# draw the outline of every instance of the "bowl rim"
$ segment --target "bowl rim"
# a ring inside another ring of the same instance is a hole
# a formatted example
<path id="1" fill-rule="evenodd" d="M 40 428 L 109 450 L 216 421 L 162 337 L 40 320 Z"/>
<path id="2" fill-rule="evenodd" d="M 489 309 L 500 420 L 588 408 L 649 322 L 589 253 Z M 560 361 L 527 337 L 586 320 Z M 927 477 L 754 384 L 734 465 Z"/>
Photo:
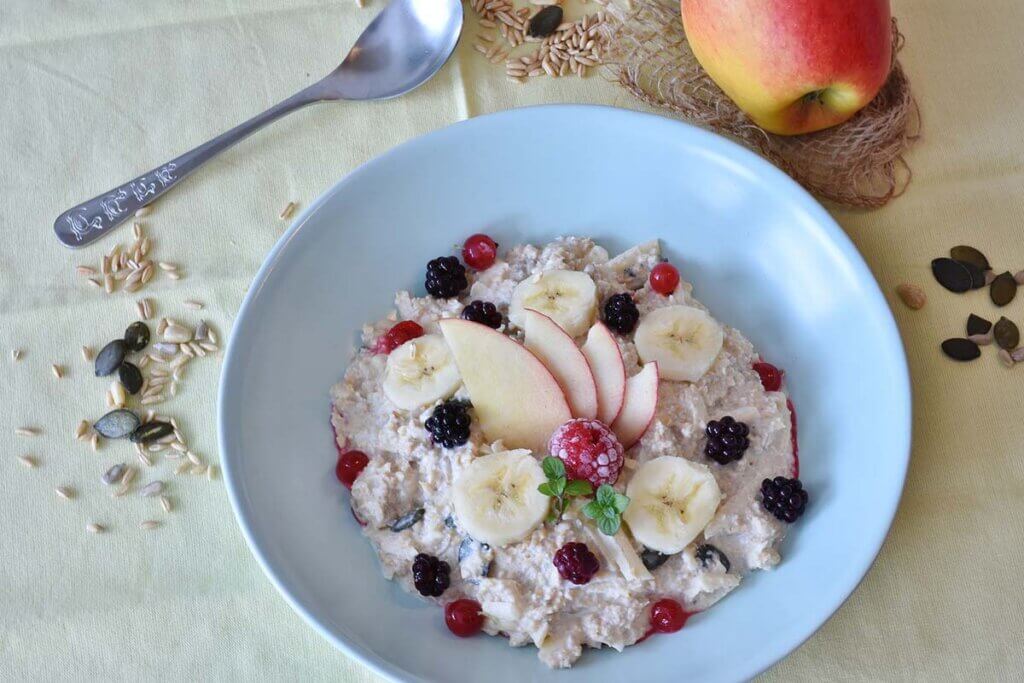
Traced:
<path id="1" fill-rule="evenodd" d="M 253 279 L 238 310 L 227 345 L 218 384 L 217 405 L 217 436 L 225 485 L 234 515 L 249 548 L 263 571 L 294 611 L 321 635 L 346 655 L 389 681 L 429 681 L 400 668 L 370 650 L 334 634 L 301 604 L 289 588 L 277 575 L 252 529 L 236 483 L 230 452 L 231 438 L 226 429 L 226 406 L 229 400 L 229 377 L 236 371 L 235 330 L 250 312 L 250 307 L 292 239 L 321 208 L 360 176 L 415 147 L 426 145 L 453 133 L 478 126 L 499 125 L 505 119 L 554 112 L 565 112 L 575 116 L 608 116 L 629 119 L 628 125 L 662 125 L 692 137 L 693 144 L 738 164 L 749 173 L 777 184 L 786 201 L 794 202 L 809 215 L 869 287 L 866 293 L 871 305 L 884 312 L 886 345 L 895 345 L 901 371 L 897 379 L 903 390 L 903 409 L 901 443 L 893 445 L 895 451 L 904 453 L 899 472 L 899 489 L 890 506 L 880 513 L 887 521 L 871 544 L 872 551 L 858 570 L 859 577 L 823 615 L 807 633 L 788 642 L 780 653 L 751 668 L 750 677 L 760 674 L 790 655 L 818 631 L 856 591 L 876 561 L 891 528 L 904 493 L 912 450 L 912 387 L 907 355 L 895 319 L 878 282 L 855 244 L 831 215 L 812 195 L 781 170 L 754 152 L 727 138 L 689 123 L 660 115 L 605 105 L 581 104 L 545 104 L 513 108 L 462 120 L 409 139 L 362 163 L 338 180 L 301 211 L 268 253 Z"/>

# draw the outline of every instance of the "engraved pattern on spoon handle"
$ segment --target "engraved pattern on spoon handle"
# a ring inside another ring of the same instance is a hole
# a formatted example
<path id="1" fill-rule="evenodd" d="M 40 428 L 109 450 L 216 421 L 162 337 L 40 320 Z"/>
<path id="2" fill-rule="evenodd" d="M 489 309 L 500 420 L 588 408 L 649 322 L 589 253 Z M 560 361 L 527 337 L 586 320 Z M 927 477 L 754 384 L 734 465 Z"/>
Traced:
<path id="1" fill-rule="evenodd" d="M 151 203 L 169 191 L 179 182 L 206 162 L 270 123 L 304 106 L 330 98 L 321 81 L 305 89 L 230 130 L 160 166 L 130 181 L 64 212 L 55 221 L 54 230 L 59 240 L 68 247 L 77 248 L 90 244 L 114 228 L 132 217 L 137 210 Z"/>

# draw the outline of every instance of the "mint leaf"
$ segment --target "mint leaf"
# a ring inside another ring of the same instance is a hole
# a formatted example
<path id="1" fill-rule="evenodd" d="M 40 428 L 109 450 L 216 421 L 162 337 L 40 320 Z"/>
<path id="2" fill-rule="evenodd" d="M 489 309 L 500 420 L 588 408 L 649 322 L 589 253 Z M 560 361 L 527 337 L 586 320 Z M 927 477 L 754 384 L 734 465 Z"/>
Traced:
<path id="1" fill-rule="evenodd" d="M 549 479 L 555 479 L 561 477 L 565 477 L 565 471 L 564 464 L 560 459 L 550 456 L 543 458 L 542 465 L 542 469 L 545 475 Z"/>
<path id="2" fill-rule="evenodd" d="M 630 502 L 630 497 L 616 493 L 612 504 L 615 511 L 620 514 L 624 513 Z"/>
<path id="3" fill-rule="evenodd" d="M 607 516 L 600 518 L 597 522 L 598 527 L 603 534 L 613 536 L 619 531 L 620 525 L 620 520 L 617 515 L 613 517 L 607 517 Z"/>
<path id="4" fill-rule="evenodd" d="M 560 477 L 550 480 L 549 483 L 553 491 L 553 495 L 560 497 L 562 496 L 565 490 L 567 483 L 565 477 Z"/>
<path id="5" fill-rule="evenodd" d="M 551 482 L 546 482 L 538 486 L 538 491 L 546 496 L 553 496 L 557 495 L 553 491 Z"/>
<path id="6" fill-rule="evenodd" d="M 583 513 L 588 517 L 592 519 L 597 519 L 601 517 L 603 513 L 603 507 L 596 501 L 592 501 L 583 507 Z"/>
<path id="7" fill-rule="evenodd" d="M 596 501 L 603 507 L 613 506 L 614 504 L 616 492 L 609 484 L 603 484 L 597 489 L 596 496 Z"/>
<path id="8" fill-rule="evenodd" d="M 581 496 L 590 495 L 593 493 L 593 489 L 590 483 L 584 480 L 573 480 L 568 482 L 563 493 L 567 496 Z"/>

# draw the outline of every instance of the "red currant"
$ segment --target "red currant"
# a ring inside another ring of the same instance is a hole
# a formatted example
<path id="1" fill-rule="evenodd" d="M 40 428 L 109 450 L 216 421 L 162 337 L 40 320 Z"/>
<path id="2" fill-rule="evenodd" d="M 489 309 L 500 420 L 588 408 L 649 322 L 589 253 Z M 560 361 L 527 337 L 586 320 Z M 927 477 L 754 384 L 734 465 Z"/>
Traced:
<path id="1" fill-rule="evenodd" d="M 775 366 L 766 362 L 761 361 L 753 363 L 752 367 L 759 375 L 764 389 L 767 391 L 778 391 L 781 389 L 784 372 Z"/>
<path id="2" fill-rule="evenodd" d="M 374 352 L 380 354 L 387 354 L 411 339 L 418 338 L 424 334 L 423 328 L 417 323 L 413 321 L 403 321 L 396 324 L 378 339 L 374 348 Z"/>
<path id="3" fill-rule="evenodd" d="M 484 619 L 481 609 L 481 605 L 476 601 L 469 599 L 459 599 L 445 605 L 445 622 L 449 630 L 455 635 L 461 637 L 471 637 L 480 631 L 483 625 Z"/>
<path id="4" fill-rule="evenodd" d="M 466 264 L 477 270 L 484 270 L 490 267 L 495 261 L 497 254 L 497 243 L 491 238 L 485 234 L 479 233 L 471 236 L 465 241 L 462 254 Z"/>
<path id="5" fill-rule="evenodd" d="M 336 467 L 336 475 L 339 481 L 345 486 L 350 489 L 357 478 L 369 462 L 368 456 L 361 451 L 355 450 L 350 450 L 340 455 Z"/>
<path id="6" fill-rule="evenodd" d="M 663 295 L 667 296 L 673 293 L 676 289 L 680 281 L 680 276 L 678 271 L 675 267 L 668 263 L 660 263 L 651 270 L 649 278 L 651 288 L 655 291 Z"/>
<path id="7" fill-rule="evenodd" d="M 690 615 L 677 601 L 668 598 L 657 601 L 652 607 L 650 619 L 652 630 L 659 633 L 673 633 L 682 629 Z"/>

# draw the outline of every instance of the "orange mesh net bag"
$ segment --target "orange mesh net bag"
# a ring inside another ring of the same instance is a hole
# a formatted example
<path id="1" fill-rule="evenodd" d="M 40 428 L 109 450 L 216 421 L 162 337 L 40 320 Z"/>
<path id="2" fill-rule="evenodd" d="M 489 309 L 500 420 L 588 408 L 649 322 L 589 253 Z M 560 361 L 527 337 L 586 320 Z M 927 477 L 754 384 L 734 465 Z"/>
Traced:
<path id="1" fill-rule="evenodd" d="M 734 138 L 773 162 L 817 197 L 845 206 L 867 209 L 881 207 L 904 192 L 911 179 L 911 170 L 903 156 L 919 135 L 920 115 L 908 80 L 896 56 L 904 40 L 893 20 L 893 63 L 889 78 L 873 101 L 847 122 L 820 132 L 796 136 L 780 136 L 766 132 L 751 121 L 706 74 L 689 48 L 680 17 L 678 0 L 631 0 L 628 8 L 609 2 L 606 11 L 608 21 L 602 25 L 604 44 L 602 57 L 606 76 L 619 83 L 647 105 L 676 113 L 686 120 Z"/>

